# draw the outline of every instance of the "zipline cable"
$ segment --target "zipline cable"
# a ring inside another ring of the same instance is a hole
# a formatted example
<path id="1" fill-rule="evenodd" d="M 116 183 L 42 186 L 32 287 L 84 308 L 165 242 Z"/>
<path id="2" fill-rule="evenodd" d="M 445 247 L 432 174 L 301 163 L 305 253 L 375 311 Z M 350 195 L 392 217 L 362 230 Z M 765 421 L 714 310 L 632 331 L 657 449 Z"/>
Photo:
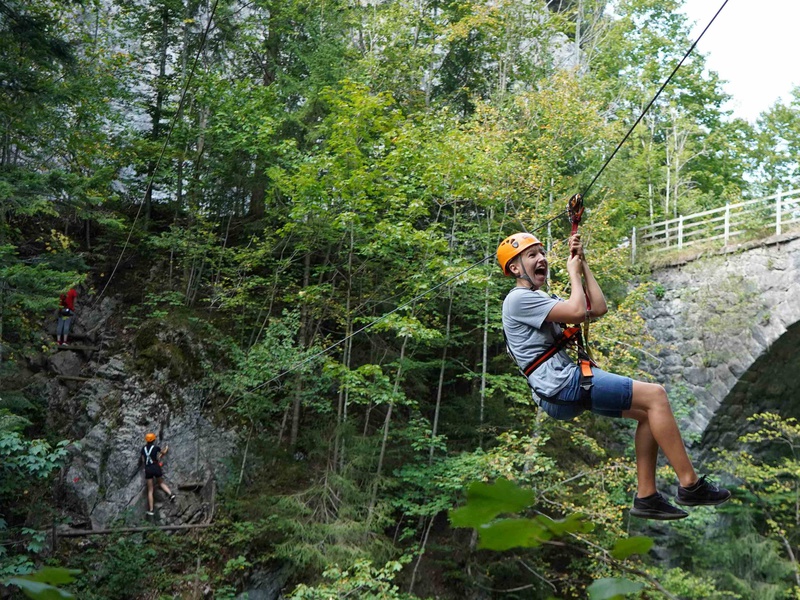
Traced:
<path id="1" fill-rule="evenodd" d="M 204 49 L 217 8 L 219 0 L 214 0 L 202 38 L 183 88 L 177 109 L 170 122 L 170 126 L 152 173 L 148 181 L 143 197 L 129 231 L 128 235 L 115 265 L 99 295 L 94 299 L 93 307 L 97 304 L 104 294 L 117 270 L 131 239 L 135 227 L 148 194 L 152 192 L 152 185 L 165 153 L 178 119 L 182 112 L 189 86 L 193 78 L 200 56 Z"/>
<path id="2" fill-rule="evenodd" d="M 692 52 L 700 40 L 726 5 L 729 0 L 724 0 L 722 4 L 715 14 L 667 78 L 631 127 L 616 147 L 615 149 L 583 192 L 581 196 L 585 197 L 594 184 L 640 122 L 685 61 Z"/>

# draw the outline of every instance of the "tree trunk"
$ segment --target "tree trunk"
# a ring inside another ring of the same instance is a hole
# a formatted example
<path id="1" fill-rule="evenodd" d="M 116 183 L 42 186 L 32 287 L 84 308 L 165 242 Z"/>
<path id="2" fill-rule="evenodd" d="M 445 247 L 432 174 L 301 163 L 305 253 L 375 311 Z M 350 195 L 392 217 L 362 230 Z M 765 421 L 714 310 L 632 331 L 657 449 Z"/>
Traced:
<path id="1" fill-rule="evenodd" d="M 268 87 L 274 83 L 276 79 L 282 42 L 282 26 L 281 17 L 276 3 L 271 3 L 267 35 L 264 41 L 264 53 L 262 63 L 262 81 L 264 86 Z M 266 213 L 265 203 L 266 199 L 266 168 L 269 162 L 267 158 L 262 152 L 257 152 L 254 158 L 254 168 L 252 189 L 248 215 L 255 218 L 263 218 Z"/>
<path id="2" fill-rule="evenodd" d="M 484 315 L 482 349 L 482 364 L 481 373 L 480 396 L 479 433 L 479 446 L 483 448 L 483 432 L 485 405 L 488 352 L 489 305 L 490 293 L 490 285 L 488 280 L 485 289 Z"/>
<path id="3" fill-rule="evenodd" d="M 345 335 L 347 339 L 343 352 L 342 364 L 348 374 L 351 368 L 352 334 L 353 325 L 351 311 L 352 277 L 354 242 L 353 228 L 351 224 L 350 233 L 350 242 L 348 256 L 345 316 L 346 320 Z M 337 410 L 337 426 L 334 447 L 333 460 L 334 470 L 340 462 L 343 469 L 345 451 L 342 430 L 347 420 L 347 414 L 349 394 L 349 385 L 340 385 Z"/>
<path id="4" fill-rule="evenodd" d="M 299 374 L 296 380 L 296 384 L 292 410 L 292 421 L 290 437 L 290 447 L 295 448 L 299 432 L 299 426 L 301 410 L 301 396 L 303 388 L 302 379 L 302 374 Z M 299 336 L 299 347 L 305 351 L 307 345 L 308 317 L 308 310 L 304 304 L 301 308 L 301 314 Z M 311 260 L 311 253 L 307 252 L 304 258 L 303 290 L 308 288 L 310 282 Z"/>
<path id="5" fill-rule="evenodd" d="M 394 403 L 392 399 L 389 404 L 384 423 L 381 447 L 372 494 L 369 505 L 367 521 L 371 521 L 372 516 L 377 497 L 378 489 L 384 461 L 388 438 L 389 429 Z M 408 338 L 404 336 L 401 348 L 393 391 L 393 398 L 398 393 L 402 372 L 404 356 Z"/>
<path id="6" fill-rule="evenodd" d="M 431 442 L 429 450 L 429 465 L 433 462 L 435 447 L 435 439 L 438 432 L 438 426 L 441 402 L 443 390 L 443 383 L 446 366 L 451 329 L 453 294 L 452 287 L 448 287 L 449 297 L 446 321 L 445 343 L 442 354 L 437 390 L 434 415 L 431 432 Z"/>
<path id="7" fill-rule="evenodd" d="M 161 14 L 162 18 L 161 42 L 159 62 L 159 73 L 156 85 L 156 100 L 152 117 L 152 138 L 155 142 L 160 138 L 161 132 L 160 124 L 165 96 L 166 78 L 166 65 L 168 44 L 169 9 L 164 7 Z M 157 160 L 153 159 L 148 164 L 147 180 L 148 182 L 144 198 L 143 222 L 146 229 L 151 216 L 151 212 L 153 181 L 157 164 Z"/>
<path id="8" fill-rule="evenodd" d="M 253 176 L 254 180 L 248 211 L 248 216 L 259 219 L 264 217 L 266 213 L 266 162 L 262 154 L 260 153 L 256 156 Z"/>

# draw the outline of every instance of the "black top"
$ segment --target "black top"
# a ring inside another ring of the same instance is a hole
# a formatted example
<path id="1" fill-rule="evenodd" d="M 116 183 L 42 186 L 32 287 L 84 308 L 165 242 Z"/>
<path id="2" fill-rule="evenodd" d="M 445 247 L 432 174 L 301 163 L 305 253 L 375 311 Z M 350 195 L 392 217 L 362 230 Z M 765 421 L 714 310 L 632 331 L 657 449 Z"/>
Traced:
<path id="1" fill-rule="evenodd" d="M 161 448 L 157 446 L 152 443 L 148 443 L 141 449 L 140 453 L 144 460 L 145 467 L 152 466 L 158 466 L 158 457 L 161 452 Z"/>

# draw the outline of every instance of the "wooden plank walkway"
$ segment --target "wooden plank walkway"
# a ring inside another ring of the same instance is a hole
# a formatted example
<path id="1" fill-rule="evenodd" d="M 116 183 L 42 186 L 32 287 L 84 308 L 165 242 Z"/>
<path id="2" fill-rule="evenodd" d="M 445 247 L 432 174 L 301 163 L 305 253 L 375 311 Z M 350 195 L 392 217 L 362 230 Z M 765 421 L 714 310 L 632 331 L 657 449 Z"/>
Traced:
<path id="1" fill-rule="evenodd" d="M 91 530 L 70 530 L 56 531 L 56 536 L 60 538 L 73 537 L 79 537 L 95 535 L 106 535 L 118 533 L 131 533 L 153 531 L 157 530 L 170 531 L 175 531 L 197 529 L 212 527 L 215 523 L 203 523 L 201 524 L 171 525 L 156 526 L 116 528 Z"/>
<path id="2" fill-rule="evenodd" d="M 60 345 L 56 347 L 56 351 L 96 351 L 100 350 L 100 346 L 92 346 L 76 344 L 68 344 L 66 345 Z"/>

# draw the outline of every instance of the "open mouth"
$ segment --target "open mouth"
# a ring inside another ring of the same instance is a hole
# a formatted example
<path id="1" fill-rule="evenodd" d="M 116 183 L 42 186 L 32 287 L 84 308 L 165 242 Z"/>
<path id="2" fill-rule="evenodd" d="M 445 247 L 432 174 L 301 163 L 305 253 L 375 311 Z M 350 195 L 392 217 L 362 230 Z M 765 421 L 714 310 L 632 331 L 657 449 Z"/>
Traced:
<path id="1" fill-rule="evenodd" d="M 547 266 L 545 265 L 540 265 L 535 269 L 534 273 L 537 277 L 538 276 L 546 277 L 547 271 Z"/>

